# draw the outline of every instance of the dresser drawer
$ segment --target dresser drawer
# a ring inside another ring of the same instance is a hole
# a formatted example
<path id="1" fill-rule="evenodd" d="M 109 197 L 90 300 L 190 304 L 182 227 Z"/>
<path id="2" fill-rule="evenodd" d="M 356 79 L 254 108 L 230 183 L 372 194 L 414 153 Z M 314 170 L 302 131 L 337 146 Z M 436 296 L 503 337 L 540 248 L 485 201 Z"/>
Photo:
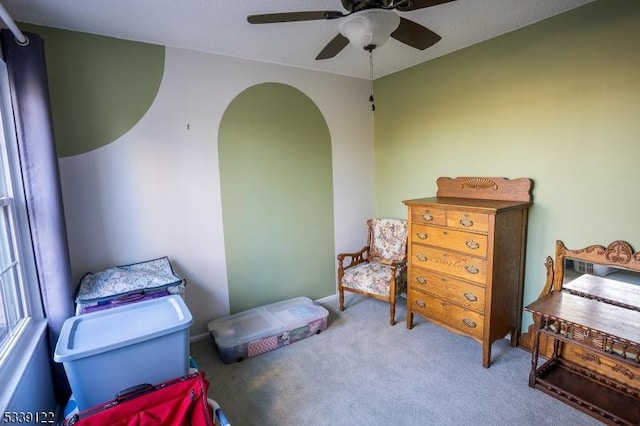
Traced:
<path id="1" fill-rule="evenodd" d="M 418 268 L 411 268 L 409 272 L 409 280 L 411 288 L 422 292 L 426 292 L 436 296 L 442 299 L 450 301 L 465 308 L 472 309 L 480 313 L 484 313 L 485 305 L 485 289 L 480 286 L 471 284 L 467 282 L 444 276 L 435 272 Z"/>
<path id="2" fill-rule="evenodd" d="M 444 209 L 435 208 L 424 206 L 413 206 L 411 209 L 411 221 L 414 222 L 442 225 L 442 226 L 446 225 L 446 214 Z"/>
<path id="3" fill-rule="evenodd" d="M 484 285 L 486 281 L 487 263 L 485 259 L 425 246 L 413 243 L 411 246 L 412 259 L 411 260 L 412 265 L 461 278 L 480 284 Z"/>
<path id="4" fill-rule="evenodd" d="M 488 239 L 486 235 L 479 234 L 451 229 L 418 224 L 412 224 L 412 229 L 411 242 L 422 243 L 470 254 L 477 256 L 486 257 L 487 251 L 487 243 Z"/>
<path id="5" fill-rule="evenodd" d="M 447 211 L 446 225 L 455 228 L 471 230 L 478 232 L 488 232 L 488 223 L 489 219 L 487 214 L 481 213 L 475 213 L 453 210 Z"/>
<path id="6" fill-rule="evenodd" d="M 483 339 L 484 315 L 463 308 L 451 303 L 430 295 L 422 293 L 412 289 L 409 298 L 411 302 L 410 310 L 432 319 L 478 339 Z"/>

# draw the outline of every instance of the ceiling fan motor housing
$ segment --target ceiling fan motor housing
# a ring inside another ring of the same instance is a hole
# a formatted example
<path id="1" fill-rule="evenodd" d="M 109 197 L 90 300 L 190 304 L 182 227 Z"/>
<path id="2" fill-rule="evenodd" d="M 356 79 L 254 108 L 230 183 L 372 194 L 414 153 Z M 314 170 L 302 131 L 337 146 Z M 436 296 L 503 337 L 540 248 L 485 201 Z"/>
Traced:
<path id="1" fill-rule="evenodd" d="M 387 1 L 383 0 L 341 0 L 343 6 L 347 11 L 351 12 L 355 12 L 366 9 L 371 8 L 383 8 L 387 6 Z"/>

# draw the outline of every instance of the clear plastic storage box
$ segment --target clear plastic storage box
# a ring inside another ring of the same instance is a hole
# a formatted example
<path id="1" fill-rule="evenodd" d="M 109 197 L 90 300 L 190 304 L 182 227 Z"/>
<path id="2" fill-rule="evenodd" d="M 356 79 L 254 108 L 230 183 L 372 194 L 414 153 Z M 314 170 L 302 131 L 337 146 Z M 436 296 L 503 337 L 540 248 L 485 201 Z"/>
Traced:
<path id="1" fill-rule="evenodd" d="M 219 356 L 224 363 L 233 363 L 296 342 L 326 329 L 327 325 L 328 311 L 307 297 L 299 297 L 259 307 L 208 322 L 208 330 L 215 343 Z"/>
<path id="2" fill-rule="evenodd" d="M 64 323 L 55 349 L 54 360 L 63 363 L 79 411 L 113 399 L 119 392 L 127 388 L 141 384 L 157 384 L 187 374 L 189 365 L 189 328 L 193 321 L 192 316 L 181 297 L 173 295 L 106 310 L 88 313 L 69 318 Z"/>

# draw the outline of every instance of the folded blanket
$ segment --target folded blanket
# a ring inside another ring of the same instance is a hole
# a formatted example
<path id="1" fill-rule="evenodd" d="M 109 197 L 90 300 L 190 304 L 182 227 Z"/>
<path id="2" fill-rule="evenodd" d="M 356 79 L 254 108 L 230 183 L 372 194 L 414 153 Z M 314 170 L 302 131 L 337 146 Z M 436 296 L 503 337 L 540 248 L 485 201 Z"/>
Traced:
<path id="1" fill-rule="evenodd" d="M 89 305 L 119 297 L 142 292 L 159 291 L 166 288 L 183 284 L 183 279 L 174 272 L 167 256 L 160 258 L 127 265 L 118 266 L 96 273 L 87 273 L 81 279 L 76 297 L 76 303 Z"/>

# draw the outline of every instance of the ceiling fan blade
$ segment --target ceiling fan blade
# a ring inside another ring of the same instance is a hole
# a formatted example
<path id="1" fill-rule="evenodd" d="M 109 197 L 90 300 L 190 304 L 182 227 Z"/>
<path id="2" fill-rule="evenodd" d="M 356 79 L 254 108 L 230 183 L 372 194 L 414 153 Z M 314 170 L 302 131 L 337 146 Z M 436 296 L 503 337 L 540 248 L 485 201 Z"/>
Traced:
<path id="1" fill-rule="evenodd" d="M 409 0 L 402 4 L 397 7 L 397 10 L 402 11 L 409 11 L 426 8 L 455 1 L 456 0 Z"/>
<path id="2" fill-rule="evenodd" d="M 301 21 L 337 19 L 346 15 L 339 11 L 301 11 L 299 12 L 275 13 L 271 14 L 251 15 L 247 17 L 247 21 L 252 24 L 260 24 L 284 22 Z"/>
<path id="3" fill-rule="evenodd" d="M 317 60 L 321 60 L 331 58 L 338 54 L 342 50 L 349 44 L 349 40 L 340 33 L 329 42 L 315 58 Z"/>
<path id="4" fill-rule="evenodd" d="M 395 39 L 417 49 L 423 50 L 437 43 L 442 37 L 425 27 L 413 21 L 400 17 L 400 23 L 398 28 L 390 35 Z"/>

